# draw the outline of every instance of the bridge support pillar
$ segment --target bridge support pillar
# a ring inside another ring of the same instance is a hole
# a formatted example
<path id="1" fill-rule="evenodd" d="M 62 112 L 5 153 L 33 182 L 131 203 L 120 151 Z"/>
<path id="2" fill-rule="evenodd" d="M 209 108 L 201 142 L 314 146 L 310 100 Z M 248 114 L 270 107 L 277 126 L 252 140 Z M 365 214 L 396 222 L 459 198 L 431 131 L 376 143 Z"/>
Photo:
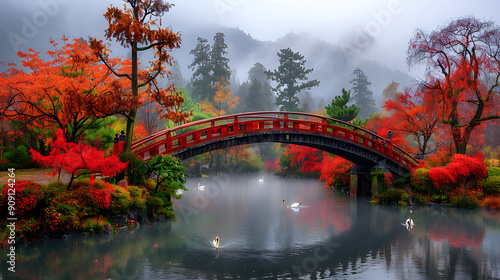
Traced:
<path id="1" fill-rule="evenodd" d="M 371 195 L 371 178 L 370 173 L 371 169 L 368 167 L 360 165 L 355 165 L 351 170 L 351 175 L 350 196 L 367 195 Z"/>
<path id="2" fill-rule="evenodd" d="M 371 194 L 373 197 L 376 193 L 380 193 L 387 189 L 388 186 L 385 186 L 385 174 L 392 174 L 389 170 L 386 165 L 386 161 L 384 159 L 383 161 L 376 165 L 371 168 Z M 392 184 L 392 181 L 389 183 Z"/>
<path id="3" fill-rule="evenodd" d="M 385 184 L 384 186 L 385 174 L 391 173 L 382 163 L 372 167 L 368 167 L 360 165 L 354 166 L 351 170 L 351 175 L 350 196 L 356 196 L 360 195 L 365 196 L 373 196 L 377 193 L 380 193 L 386 189 Z"/>

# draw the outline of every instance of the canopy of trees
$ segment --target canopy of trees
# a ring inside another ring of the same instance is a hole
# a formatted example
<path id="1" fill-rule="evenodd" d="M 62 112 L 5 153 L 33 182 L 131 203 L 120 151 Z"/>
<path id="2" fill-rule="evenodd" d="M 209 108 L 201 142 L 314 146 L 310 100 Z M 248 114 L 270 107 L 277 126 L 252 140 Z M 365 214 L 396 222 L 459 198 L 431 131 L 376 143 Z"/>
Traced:
<path id="1" fill-rule="evenodd" d="M 22 68 L 14 67 L 7 72 L 0 75 L 0 96 L 3 116 L 13 123 L 24 127 L 26 132 L 35 135 L 41 140 L 45 140 L 48 133 L 61 129 L 67 142 L 77 142 L 86 130 L 96 129 L 102 123 L 103 119 L 111 115 L 124 113 L 136 104 L 140 102 L 138 98 L 130 94 L 124 81 L 113 76 L 111 71 L 92 53 L 85 41 L 77 39 L 69 43 L 67 38 L 63 38 L 64 45 L 60 47 L 57 42 L 51 41 L 54 50 L 48 52 L 48 59 L 44 60 L 36 50 L 30 49 L 28 53 L 19 52 L 19 57 L 23 59 Z M 110 59 L 108 63 L 112 63 L 117 70 L 127 71 L 130 67 L 129 61 L 118 59 Z"/>

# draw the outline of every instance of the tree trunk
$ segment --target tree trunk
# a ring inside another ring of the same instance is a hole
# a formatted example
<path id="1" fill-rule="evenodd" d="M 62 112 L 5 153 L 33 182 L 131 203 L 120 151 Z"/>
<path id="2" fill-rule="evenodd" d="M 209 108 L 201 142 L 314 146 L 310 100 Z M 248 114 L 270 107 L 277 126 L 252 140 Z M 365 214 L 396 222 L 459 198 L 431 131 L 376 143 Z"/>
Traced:
<path id="1" fill-rule="evenodd" d="M 453 137 L 455 145 L 455 152 L 458 154 L 466 154 L 467 142 L 462 139 L 462 135 L 458 134 L 459 135 L 454 135 Z"/>
<path id="2" fill-rule="evenodd" d="M 125 152 L 131 152 L 131 147 L 133 136 L 133 131 L 137 109 L 137 105 L 133 103 L 127 118 L 126 131 L 126 137 L 123 150 Z M 133 40 L 132 45 L 132 53 L 131 57 L 132 63 L 132 73 L 131 77 L 132 91 L 132 95 L 134 98 L 134 102 L 137 102 L 136 98 L 138 97 L 138 77 L 137 73 L 138 69 L 137 48 L 137 42 Z"/>

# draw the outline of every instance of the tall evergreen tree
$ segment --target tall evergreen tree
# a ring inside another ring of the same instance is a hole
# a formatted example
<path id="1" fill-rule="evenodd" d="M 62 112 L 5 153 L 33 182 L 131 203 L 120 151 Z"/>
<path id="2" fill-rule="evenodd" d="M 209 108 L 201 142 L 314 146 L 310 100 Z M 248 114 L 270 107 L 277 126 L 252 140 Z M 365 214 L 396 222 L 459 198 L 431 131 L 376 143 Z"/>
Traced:
<path id="1" fill-rule="evenodd" d="M 219 82 L 222 78 L 229 84 L 231 73 L 228 63 L 229 63 L 229 59 L 224 55 L 227 55 L 227 46 L 224 39 L 224 33 L 219 32 L 213 37 L 214 42 L 211 49 L 210 54 L 211 73 L 212 79 L 212 86 Z"/>
<path id="2" fill-rule="evenodd" d="M 356 118 L 361 108 L 353 104 L 350 106 L 346 106 L 349 102 L 350 96 L 350 91 L 346 91 L 343 87 L 341 96 L 335 96 L 330 105 L 327 105 L 325 108 L 328 116 L 332 118 L 347 122 L 351 121 Z"/>
<path id="3" fill-rule="evenodd" d="M 267 83 L 262 84 L 255 78 L 250 84 L 248 88 L 248 93 L 245 100 L 246 111 L 250 112 L 259 111 L 270 111 L 274 109 L 273 102 L 272 98 L 273 96 L 270 85 Z"/>
<path id="4" fill-rule="evenodd" d="M 247 91 L 248 92 L 244 93 L 245 97 L 244 107 L 244 110 L 248 112 L 253 111 L 269 111 L 274 110 L 274 104 L 275 100 L 273 92 L 266 74 L 265 75 L 266 68 L 260 63 L 255 63 L 253 67 L 248 71 L 248 81 L 246 84 Z"/>
<path id="5" fill-rule="evenodd" d="M 248 72 L 248 79 L 250 82 L 254 80 L 256 80 L 262 84 L 267 83 L 269 83 L 269 80 L 265 72 L 266 72 L 267 68 L 266 70 L 265 66 L 258 62 L 254 64 L 254 65 Z"/>
<path id="6" fill-rule="evenodd" d="M 357 68 L 351 74 L 355 77 L 349 82 L 353 85 L 351 89 L 352 93 L 352 101 L 360 108 L 359 117 L 365 119 L 369 118 L 371 113 L 377 112 L 376 104 L 373 96 L 373 92 L 369 89 L 370 83 L 367 77 L 361 69 Z"/>
<path id="7" fill-rule="evenodd" d="M 249 89 L 248 87 L 248 94 L 245 101 L 247 111 L 251 112 L 254 111 L 258 111 L 258 107 L 259 108 L 262 101 L 257 98 L 259 97 L 262 87 L 261 83 L 255 79 L 250 83 Z"/>
<path id="8" fill-rule="evenodd" d="M 208 98 L 213 91 L 212 87 L 212 83 L 210 51 L 210 46 L 207 40 L 198 36 L 197 40 L 197 44 L 194 49 L 190 51 L 190 55 L 195 56 L 193 61 L 188 67 L 194 71 L 191 78 L 192 92 L 192 97 L 197 100 L 201 101 Z"/>
<path id="9" fill-rule="evenodd" d="M 191 78 L 192 90 L 192 97 L 201 102 L 205 100 L 211 102 L 215 96 L 216 90 L 213 86 L 220 82 L 223 78 L 226 84 L 228 84 L 230 80 L 231 72 L 228 64 L 229 60 L 225 55 L 227 55 L 227 46 L 224 40 L 224 35 L 222 32 L 218 32 L 214 37 L 214 42 L 211 48 L 207 39 L 199 37 L 198 42 L 194 49 L 189 52 L 195 57 L 189 68 L 194 71 Z"/>
<path id="10" fill-rule="evenodd" d="M 281 49 L 278 54 L 280 66 L 273 71 L 267 71 L 265 72 L 269 78 L 277 82 L 277 86 L 273 89 L 277 95 L 276 105 L 279 106 L 281 111 L 299 111 L 299 105 L 300 101 L 296 94 L 303 90 L 306 90 L 319 85 L 319 81 L 315 80 L 306 81 L 308 80 L 307 74 L 311 73 L 314 69 L 306 69 L 304 66 L 306 62 L 303 55 L 298 52 L 294 52 L 289 48 L 285 49 Z M 300 81 L 305 81 L 307 82 L 300 83 Z"/>
<path id="11" fill-rule="evenodd" d="M 174 60 L 174 61 L 172 64 L 172 68 L 170 76 L 168 78 L 168 83 L 170 84 L 174 84 L 176 88 L 179 87 L 184 87 L 185 80 L 182 74 L 181 68 L 178 62 L 179 61 Z"/>
<path id="12" fill-rule="evenodd" d="M 303 95 L 300 102 L 302 104 L 301 109 L 302 112 L 309 113 L 313 112 L 315 107 L 313 98 L 310 92 L 311 91 L 306 91 Z"/>

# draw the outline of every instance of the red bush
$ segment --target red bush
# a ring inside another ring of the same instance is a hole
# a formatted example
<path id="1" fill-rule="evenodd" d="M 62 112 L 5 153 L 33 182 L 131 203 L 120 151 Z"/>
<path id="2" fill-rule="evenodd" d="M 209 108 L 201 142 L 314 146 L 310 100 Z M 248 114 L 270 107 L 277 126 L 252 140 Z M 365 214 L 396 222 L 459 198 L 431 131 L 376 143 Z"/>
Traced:
<path id="1" fill-rule="evenodd" d="M 477 154 L 472 157 L 460 154 L 454 154 L 450 163 L 444 167 L 434 167 L 429 170 L 429 178 L 434 185 L 438 188 L 442 188 L 444 186 L 448 186 L 452 184 L 458 184 L 464 186 L 467 182 L 486 178 L 487 176 L 487 170 L 481 154 Z"/>
<path id="2" fill-rule="evenodd" d="M 34 182 L 30 181 L 23 181 L 19 180 L 14 184 L 15 196 L 15 209 L 14 211 L 15 217 L 21 217 L 33 209 L 38 205 L 38 200 L 43 190 L 43 186 Z M 2 197 L 4 208 L 6 204 L 7 206 L 9 189 L 11 189 L 7 184 L 3 190 Z"/>
<path id="3" fill-rule="evenodd" d="M 474 180 L 483 179 L 487 177 L 487 169 L 481 154 L 477 154 L 472 157 L 460 154 L 455 154 L 452 158 L 450 163 L 445 167 L 452 175 L 458 181 L 465 182 L 470 180 Z"/>
<path id="4" fill-rule="evenodd" d="M 97 204 L 100 209 L 109 209 L 110 203 L 111 205 L 111 198 L 110 194 L 106 189 L 100 190 L 94 188 L 90 188 L 89 192 L 93 199 Z"/>
<path id="5" fill-rule="evenodd" d="M 445 185 L 449 185 L 457 182 L 449 171 L 449 170 L 444 167 L 435 167 L 428 170 L 429 178 L 436 188 L 440 189 L 439 188 Z"/>

